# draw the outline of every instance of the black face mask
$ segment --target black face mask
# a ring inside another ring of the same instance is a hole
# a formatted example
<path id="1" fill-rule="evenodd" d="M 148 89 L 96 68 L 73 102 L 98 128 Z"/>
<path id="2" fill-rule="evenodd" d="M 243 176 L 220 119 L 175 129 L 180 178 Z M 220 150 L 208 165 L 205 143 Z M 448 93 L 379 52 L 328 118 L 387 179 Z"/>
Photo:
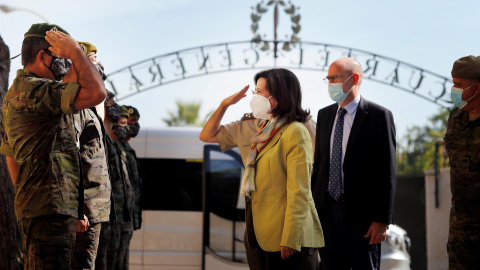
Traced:
<path id="1" fill-rule="evenodd" d="M 111 118 L 112 119 L 114 123 L 118 122 L 120 115 L 120 109 L 118 104 L 115 104 L 111 106 L 107 106 L 107 116 Z"/>
<path id="2" fill-rule="evenodd" d="M 137 136 L 139 132 L 140 127 L 139 123 L 135 123 L 137 124 L 129 124 L 128 127 L 129 125 L 128 135 L 133 138 Z"/>
<path id="3" fill-rule="evenodd" d="M 57 81 L 61 81 L 71 68 L 72 64 L 71 60 L 58 57 L 52 55 L 45 51 L 45 53 L 51 56 L 52 60 L 50 66 L 46 66 L 45 63 L 43 63 L 52 73 Z"/>
<path id="4" fill-rule="evenodd" d="M 120 141 L 124 141 L 128 133 L 128 126 L 118 126 L 117 124 L 114 130 L 114 131 L 116 135 L 119 140 Z"/>

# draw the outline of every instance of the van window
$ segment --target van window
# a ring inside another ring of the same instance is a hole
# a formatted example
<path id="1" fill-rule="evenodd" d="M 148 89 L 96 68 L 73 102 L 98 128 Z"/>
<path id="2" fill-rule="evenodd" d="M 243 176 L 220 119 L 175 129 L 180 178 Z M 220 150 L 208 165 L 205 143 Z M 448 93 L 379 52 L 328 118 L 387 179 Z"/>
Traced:
<path id="1" fill-rule="evenodd" d="M 144 210 L 163 210 L 186 211 L 202 211 L 202 169 L 203 163 L 196 160 L 174 159 L 159 159 L 139 158 L 140 171 L 143 182 L 143 201 L 142 205 Z"/>

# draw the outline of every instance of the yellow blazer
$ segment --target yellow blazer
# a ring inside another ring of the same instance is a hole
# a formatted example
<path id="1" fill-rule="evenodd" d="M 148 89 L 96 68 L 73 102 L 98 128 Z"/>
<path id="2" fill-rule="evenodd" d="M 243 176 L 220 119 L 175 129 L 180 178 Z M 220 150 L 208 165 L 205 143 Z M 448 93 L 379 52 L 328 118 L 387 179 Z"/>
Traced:
<path id="1" fill-rule="evenodd" d="M 323 233 L 311 192 L 312 144 L 308 131 L 302 123 L 292 122 L 281 127 L 270 141 L 258 155 L 256 161 L 255 177 L 256 191 L 251 193 L 253 222 L 255 234 L 260 247 L 266 251 L 273 252 L 280 251 L 282 245 L 300 251 L 302 247 L 324 247 Z"/>

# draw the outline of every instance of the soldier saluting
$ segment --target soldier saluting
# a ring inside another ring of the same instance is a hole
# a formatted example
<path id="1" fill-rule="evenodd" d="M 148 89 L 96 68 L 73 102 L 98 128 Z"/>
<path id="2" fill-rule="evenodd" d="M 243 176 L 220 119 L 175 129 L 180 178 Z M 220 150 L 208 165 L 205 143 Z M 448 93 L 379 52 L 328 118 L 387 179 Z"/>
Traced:
<path id="1" fill-rule="evenodd" d="M 33 25 L 25 34 L 22 46 L 22 62 L 24 69 L 17 71 L 17 76 L 6 95 L 3 103 L 1 129 L 3 139 L 0 148 L 0 152 L 7 156 L 8 169 L 15 186 L 15 211 L 20 231 L 23 237 L 23 246 L 25 254 L 25 270 L 37 267 L 52 269 L 70 269 L 71 260 L 76 231 L 77 218 L 83 218 L 82 204 L 83 194 L 80 177 L 78 133 L 81 125 L 73 116 L 81 110 L 92 107 L 102 102 L 106 96 L 106 91 L 100 74 L 73 38 L 63 29 L 57 25 L 43 23 Z M 76 73 L 78 80 L 67 83 L 61 83 L 63 76 L 68 81 L 68 76 Z"/>

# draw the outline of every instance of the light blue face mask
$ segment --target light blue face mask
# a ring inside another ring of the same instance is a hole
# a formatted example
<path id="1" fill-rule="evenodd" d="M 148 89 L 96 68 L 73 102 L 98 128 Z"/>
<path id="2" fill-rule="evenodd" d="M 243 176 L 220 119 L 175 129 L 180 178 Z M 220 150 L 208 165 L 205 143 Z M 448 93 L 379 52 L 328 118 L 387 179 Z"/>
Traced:
<path id="1" fill-rule="evenodd" d="M 328 86 L 328 92 L 331 99 L 335 102 L 340 104 L 341 103 L 345 100 L 348 95 L 353 89 L 353 87 L 346 93 L 343 92 L 343 84 L 350 79 L 353 75 L 352 73 L 343 83 L 329 83 Z"/>
<path id="2" fill-rule="evenodd" d="M 451 89 L 451 99 L 454 106 L 454 107 L 461 109 L 468 104 L 468 102 L 476 96 L 476 94 L 466 101 L 465 102 L 462 98 L 463 92 L 475 84 L 473 84 L 464 89 L 453 87 Z"/>

